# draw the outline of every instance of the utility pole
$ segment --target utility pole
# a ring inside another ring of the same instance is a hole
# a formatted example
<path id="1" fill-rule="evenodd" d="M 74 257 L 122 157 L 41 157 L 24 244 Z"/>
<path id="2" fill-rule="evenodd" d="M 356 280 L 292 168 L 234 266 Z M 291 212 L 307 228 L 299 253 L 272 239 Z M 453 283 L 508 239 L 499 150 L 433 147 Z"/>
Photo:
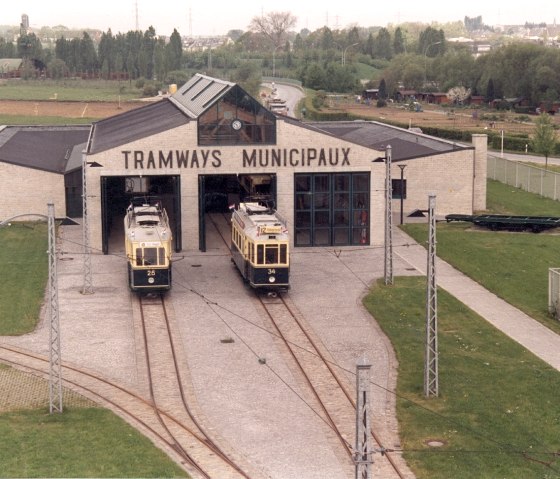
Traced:
<path id="1" fill-rule="evenodd" d="M 362 362 L 357 364 L 356 369 L 357 373 L 356 376 L 357 380 L 356 387 L 357 392 L 356 411 L 356 428 L 355 459 L 355 479 L 372 479 L 371 471 L 373 460 L 373 450 L 370 445 L 370 422 L 369 418 L 370 402 L 369 376 L 371 365 L 365 363 L 365 358 Z"/>
<path id="2" fill-rule="evenodd" d="M 436 230 L 435 211 L 436 195 L 430 195 L 428 212 L 429 216 L 429 242 L 427 266 L 427 284 L 426 307 L 426 333 L 425 354 L 424 377 L 424 393 L 425 397 L 437 397 L 439 393 L 438 366 L 438 342 L 437 319 L 437 293 L 436 270 Z"/>
<path id="3" fill-rule="evenodd" d="M 56 263 L 56 234 L 54 204 L 48 203 L 48 259 L 49 281 L 49 300 L 50 332 L 49 336 L 50 350 L 49 373 L 49 413 L 57 412 L 62 413 L 62 387 L 61 364 L 60 339 L 58 294 L 58 285 Z"/>
<path id="4" fill-rule="evenodd" d="M 393 247 L 392 240 L 393 236 L 392 227 L 392 187 L 391 172 L 392 148 L 389 144 L 386 148 L 385 165 L 386 163 L 385 205 L 385 230 L 384 279 L 385 285 L 393 284 Z"/>

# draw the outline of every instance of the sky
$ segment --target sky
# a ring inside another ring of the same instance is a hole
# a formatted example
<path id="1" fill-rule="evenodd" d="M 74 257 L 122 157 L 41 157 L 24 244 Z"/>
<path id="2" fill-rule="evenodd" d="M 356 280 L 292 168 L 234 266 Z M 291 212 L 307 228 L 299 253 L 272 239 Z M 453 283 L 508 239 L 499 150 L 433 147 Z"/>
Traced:
<path id="1" fill-rule="evenodd" d="M 138 13 L 138 28 L 144 32 L 151 24 L 159 34 L 169 36 L 175 27 L 181 35 L 225 35 L 230 29 L 246 30 L 253 17 L 272 12 L 289 11 L 298 19 L 295 31 L 307 28 L 312 31 L 326 25 L 333 30 L 355 25 L 363 27 L 414 22 L 424 23 L 462 21 L 465 16 L 474 17 L 481 15 L 484 23 L 488 25 L 521 24 L 528 22 L 552 24 L 556 19 L 560 23 L 560 3 L 556 0 L 534 0 L 530 2 L 494 2 L 490 0 L 470 0 L 466 2 L 402 0 L 395 2 L 377 2 L 365 0 L 285 0 L 278 2 L 266 1 L 256 2 L 244 0 L 233 1 L 215 0 L 210 2 L 198 1 L 165 0 L 160 3 L 153 0 L 99 0 L 84 2 L 64 0 L 28 0 L 21 2 L 3 0 L 0 12 L 0 25 L 19 25 L 23 13 L 28 14 L 31 27 L 38 29 L 42 26 L 64 25 L 70 28 L 95 28 L 106 32 L 110 27 L 113 33 L 135 30 Z"/>

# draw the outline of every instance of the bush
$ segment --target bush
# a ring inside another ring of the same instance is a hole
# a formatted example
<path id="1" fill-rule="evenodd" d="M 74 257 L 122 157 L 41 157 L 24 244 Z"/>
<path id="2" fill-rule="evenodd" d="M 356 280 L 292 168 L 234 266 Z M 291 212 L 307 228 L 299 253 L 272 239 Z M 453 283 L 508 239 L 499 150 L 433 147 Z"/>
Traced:
<path id="1" fill-rule="evenodd" d="M 135 85 L 137 89 L 141 89 L 144 87 L 146 80 L 145 78 L 141 77 L 137 79 Z"/>
<path id="2" fill-rule="evenodd" d="M 148 97 L 150 97 L 157 96 L 158 92 L 158 86 L 154 84 L 150 83 L 148 83 L 144 85 L 143 92 L 143 96 Z"/>
<path id="3" fill-rule="evenodd" d="M 387 101 L 383 99 L 378 99 L 376 105 L 379 108 L 386 107 L 387 105 Z"/>

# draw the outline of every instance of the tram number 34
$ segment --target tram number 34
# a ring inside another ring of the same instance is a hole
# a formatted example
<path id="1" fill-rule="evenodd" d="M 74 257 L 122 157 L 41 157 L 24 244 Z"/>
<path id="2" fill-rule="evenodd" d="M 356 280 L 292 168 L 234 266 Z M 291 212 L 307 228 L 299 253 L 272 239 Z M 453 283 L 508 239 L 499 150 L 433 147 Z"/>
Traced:
<path id="1" fill-rule="evenodd" d="M 153 269 L 149 270 L 147 270 L 147 276 L 150 277 L 154 277 L 156 275 L 156 271 Z"/>
<path id="2" fill-rule="evenodd" d="M 275 269 L 270 269 L 269 267 L 268 272 L 269 276 L 271 274 L 276 274 L 276 273 Z"/>

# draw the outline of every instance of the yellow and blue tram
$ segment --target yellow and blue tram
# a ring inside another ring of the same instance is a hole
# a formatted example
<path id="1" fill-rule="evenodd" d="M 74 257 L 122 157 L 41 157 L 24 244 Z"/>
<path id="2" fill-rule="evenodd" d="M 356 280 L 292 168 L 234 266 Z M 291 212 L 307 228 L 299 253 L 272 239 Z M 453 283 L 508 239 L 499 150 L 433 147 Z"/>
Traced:
<path id="1" fill-rule="evenodd" d="M 162 208 L 160 199 L 154 197 L 141 197 L 133 199 L 127 210 L 124 220 L 125 244 L 128 267 L 128 283 L 131 290 L 137 292 L 159 292 L 171 289 L 172 282 L 172 236 L 166 211 Z"/>
<path id="2" fill-rule="evenodd" d="M 290 286 L 289 281 L 289 237 L 286 222 L 274 209 L 258 203 L 246 202 L 239 205 L 238 209 L 234 210 L 232 216 L 232 232 L 231 245 L 232 259 L 246 282 L 252 287 L 258 290 L 266 290 L 272 292 L 280 292 L 288 290 Z"/>

